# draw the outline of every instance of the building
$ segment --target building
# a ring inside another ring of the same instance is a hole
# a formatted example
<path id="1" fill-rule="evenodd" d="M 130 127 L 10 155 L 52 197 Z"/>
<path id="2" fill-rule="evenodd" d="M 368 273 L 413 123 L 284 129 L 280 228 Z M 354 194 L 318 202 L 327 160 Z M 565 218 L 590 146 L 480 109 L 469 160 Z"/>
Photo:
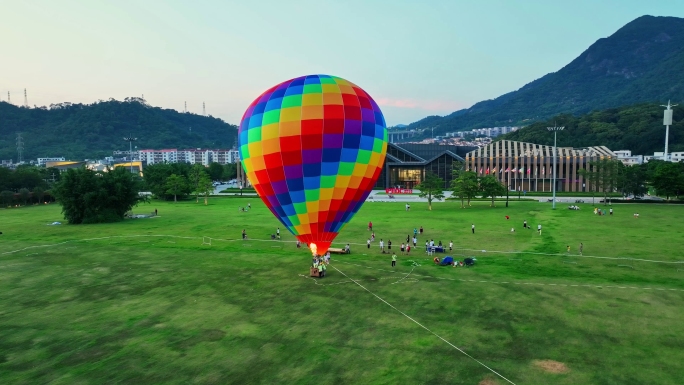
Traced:
<path id="1" fill-rule="evenodd" d="M 449 137 L 459 137 L 463 138 L 467 136 L 482 136 L 491 138 L 495 137 L 515 131 L 521 128 L 517 126 L 504 126 L 500 127 L 485 128 L 475 129 L 468 131 L 462 131 L 447 133 L 446 136 Z"/>
<path id="2" fill-rule="evenodd" d="M 632 155 L 631 150 L 620 150 L 618 151 L 614 151 L 617 157 L 617 159 L 621 161 L 624 165 L 629 166 L 638 165 L 644 163 L 644 155 Z"/>
<path id="3" fill-rule="evenodd" d="M 433 173 L 444 180 L 444 188 L 448 188 L 453 178 L 453 170 L 461 165 L 464 160 L 464 156 L 476 147 L 468 147 L 447 145 L 406 143 L 397 144 L 393 143 L 388 143 L 386 159 L 383 170 L 376 183 L 375 188 L 387 189 L 392 188 L 412 189 L 423 180 L 427 172 Z"/>
<path id="4" fill-rule="evenodd" d="M 61 173 L 69 169 L 74 169 L 81 168 L 86 166 L 86 161 L 47 161 L 45 165 L 48 168 L 57 168 Z"/>
<path id="5" fill-rule="evenodd" d="M 63 157 L 50 157 L 46 158 L 37 158 L 37 164 L 40 166 L 45 166 L 47 162 L 52 161 L 57 162 L 61 162 L 65 161 L 65 158 Z"/>
<path id="6" fill-rule="evenodd" d="M 148 165 L 162 163 L 180 163 L 201 164 L 207 166 L 213 162 L 221 164 L 236 163 L 239 161 L 239 154 L 237 149 L 205 149 L 198 148 L 194 149 L 187 149 L 183 150 L 173 149 L 165 149 L 159 150 L 149 149 L 139 150 L 137 158 L 144 162 Z"/>
<path id="7" fill-rule="evenodd" d="M 670 161 L 675 162 L 680 162 L 684 161 L 684 152 L 673 152 L 669 154 L 670 160 Z"/>
<path id="8" fill-rule="evenodd" d="M 465 157 L 465 170 L 475 171 L 479 175 L 493 175 L 511 190 L 522 191 L 552 191 L 553 175 L 553 146 L 540 145 L 522 142 L 505 140 L 495 142 L 470 152 Z M 557 160 L 556 191 L 572 192 L 577 191 L 590 191 L 580 173 L 590 162 L 608 158 L 618 159 L 616 154 L 604 146 L 597 146 L 580 149 L 576 149 L 564 147 L 558 147 Z"/>

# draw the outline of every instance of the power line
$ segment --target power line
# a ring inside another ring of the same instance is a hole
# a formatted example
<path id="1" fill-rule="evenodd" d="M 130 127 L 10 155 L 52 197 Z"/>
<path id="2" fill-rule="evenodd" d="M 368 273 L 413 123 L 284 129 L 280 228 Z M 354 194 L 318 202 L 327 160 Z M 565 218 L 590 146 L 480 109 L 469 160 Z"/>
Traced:
<path id="1" fill-rule="evenodd" d="M 22 134 L 18 132 L 16 135 L 17 135 L 16 141 L 18 156 L 18 163 L 22 163 L 23 161 L 23 154 L 24 146 L 23 139 L 21 135 Z"/>

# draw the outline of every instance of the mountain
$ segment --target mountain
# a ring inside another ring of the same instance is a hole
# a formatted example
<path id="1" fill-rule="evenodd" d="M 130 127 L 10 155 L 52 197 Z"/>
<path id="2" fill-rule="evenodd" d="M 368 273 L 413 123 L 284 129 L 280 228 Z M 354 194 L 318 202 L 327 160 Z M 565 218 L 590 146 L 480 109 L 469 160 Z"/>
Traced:
<path id="1" fill-rule="evenodd" d="M 577 116 L 570 114 L 562 114 L 545 121 L 537 122 L 519 130 L 496 138 L 496 140 L 510 140 L 528 142 L 547 145 L 553 145 L 554 136 L 546 128 L 555 124 L 565 127 L 563 131 L 558 132 L 557 136 L 558 146 L 579 148 L 598 145 L 604 145 L 613 150 L 631 150 L 634 155 L 651 155 L 655 152 L 664 150 L 665 127 L 663 125 L 663 107 L 656 103 L 645 103 L 591 112 L 581 116 Z M 673 124 L 670 128 L 669 135 L 669 151 L 684 151 L 684 106 L 673 107 Z"/>
<path id="2" fill-rule="evenodd" d="M 123 101 L 112 100 L 102 101 L 91 104 L 74 104 L 68 103 L 54 104 L 48 107 L 24 108 L 0 101 L 0 159 L 17 159 L 16 140 L 16 133 L 21 132 L 24 144 L 24 159 L 34 159 L 38 157 L 63 157 L 75 160 L 111 156 L 113 150 L 128 150 L 128 143 L 124 142 L 123 138 L 130 135 L 139 138 L 134 144 L 140 148 L 229 148 L 234 145 L 237 133 L 237 127 L 217 118 L 178 112 L 174 110 L 149 106 L 142 98 L 127 98 Z"/>
<path id="3" fill-rule="evenodd" d="M 525 125 L 560 113 L 581 114 L 596 110 L 646 102 L 684 101 L 684 77 L 681 72 L 684 67 L 684 18 L 643 16 L 629 23 L 607 38 L 599 39 L 578 57 L 559 71 L 545 75 L 515 91 L 503 95 L 495 99 L 480 102 L 467 109 L 457 111 L 444 117 L 430 116 L 409 125 L 410 129 L 435 128 L 435 134 L 467 129 L 508 125 Z"/>

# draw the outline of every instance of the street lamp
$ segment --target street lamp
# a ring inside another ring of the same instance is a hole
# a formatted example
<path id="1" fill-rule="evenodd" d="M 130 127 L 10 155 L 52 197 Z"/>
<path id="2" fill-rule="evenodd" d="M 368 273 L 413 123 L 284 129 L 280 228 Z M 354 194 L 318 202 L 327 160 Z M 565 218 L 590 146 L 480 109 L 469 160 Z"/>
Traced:
<path id="1" fill-rule="evenodd" d="M 668 161 L 668 150 L 669 128 L 672 124 L 673 118 L 673 112 L 672 107 L 676 106 L 678 105 L 672 105 L 669 100 L 667 105 L 661 105 L 661 107 L 666 107 L 666 110 L 664 112 L 664 123 L 663 123 L 666 127 L 665 143 L 664 154 L 664 161 Z"/>
<path id="2" fill-rule="evenodd" d="M 554 122 L 554 127 L 547 127 L 547 130 L 554 132 L 554 137 L 553 160 L 553 188 L 552 209 L 556 210 L 555 209 L 556 203 L 556 185 L 557 151 L 556 143 L 557 136 L 557 132 L 563 130 L 565 126 L 557 127 Z"/>
<path id="3" fill-rule="evenodd" d="M 132 143 L 138 140 L 135 138 L 131 136 L 128 137 L 124 137 L 124 141 L 130 142 L 129 143 L 129 156 L 130 168 L 130 172 L 133 173 L 132 154 Z"/>
<path id="4" fill-rule="evenodd" d="M 506 205 L 506 207 L 508 207 L 509 195 L 510 185 L 508 185 L 506 191 L 507 189 Z"/>

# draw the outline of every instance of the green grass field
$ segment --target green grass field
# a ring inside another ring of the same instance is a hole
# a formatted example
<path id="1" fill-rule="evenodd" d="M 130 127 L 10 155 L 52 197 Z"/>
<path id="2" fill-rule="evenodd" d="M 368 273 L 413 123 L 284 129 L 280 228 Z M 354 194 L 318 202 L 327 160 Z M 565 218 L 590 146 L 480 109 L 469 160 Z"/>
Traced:
<path id="1" fill-rule="evenodd" d="M 469 209 L 459 209 L 459 202 L 435 203 L 429 213 L 426 204 L 412 204 L 412 211 L 404 212 L 404 203 L 367 203 L 339 236 L 339 246 L 351 241 L 353 254 L 334 258 L 327 277 L 321 280 L 308 278 L 309 251 L 296 248 L 289 233 L 280 241 L 267 240 L 279 223 L 257 198 L 229 199 L 213 198 L 208 206 L 192 202 L 154 203 L 138 208 L 142 214 L 158 208 L 160 217 L 104 225 L 46 226 L 61 219 L 58 205 L 0 210 L 0 333 L 0 384 L 508 384 L 476 360 L 516 384 L 681 384 L 684 377 L 684 306 L 684 264 L 671 263 L 684 260 L 684 208 L 658 205 L 615 205 L 615 216 L 595 217 L 587 204 L 580 211 L 550 210 L 550 203 L 512 202 L 510 207 L 490 208 L 487 202 L 477 202 Z M 379 254 L 378 239 L 392 240 L 394 250 L 419 226 L 426 228 L 420 244 L 427 238 L 456 243 L 455 259 L 476 256 L 475 268 L 435 267 L 420 247 L 410 256 L 399 255 L 398 267 L 391 268 L 389 255 Z M 368 220 L 373 221 L 377 239 L 370 251 L 365 248 Z M 531 225 L 543 224 L 543 234 L 521 228 L 524 219 Z M 579 242 L 584 242 L 584 257 L 575 256 Z M 244 227 L 251 240 L 236 241 Z M 237 211 L 249 201 L 253 208 L 249 213 Z M 470 224 L 476 224 L 476 234 L 470 234 Z"/>

